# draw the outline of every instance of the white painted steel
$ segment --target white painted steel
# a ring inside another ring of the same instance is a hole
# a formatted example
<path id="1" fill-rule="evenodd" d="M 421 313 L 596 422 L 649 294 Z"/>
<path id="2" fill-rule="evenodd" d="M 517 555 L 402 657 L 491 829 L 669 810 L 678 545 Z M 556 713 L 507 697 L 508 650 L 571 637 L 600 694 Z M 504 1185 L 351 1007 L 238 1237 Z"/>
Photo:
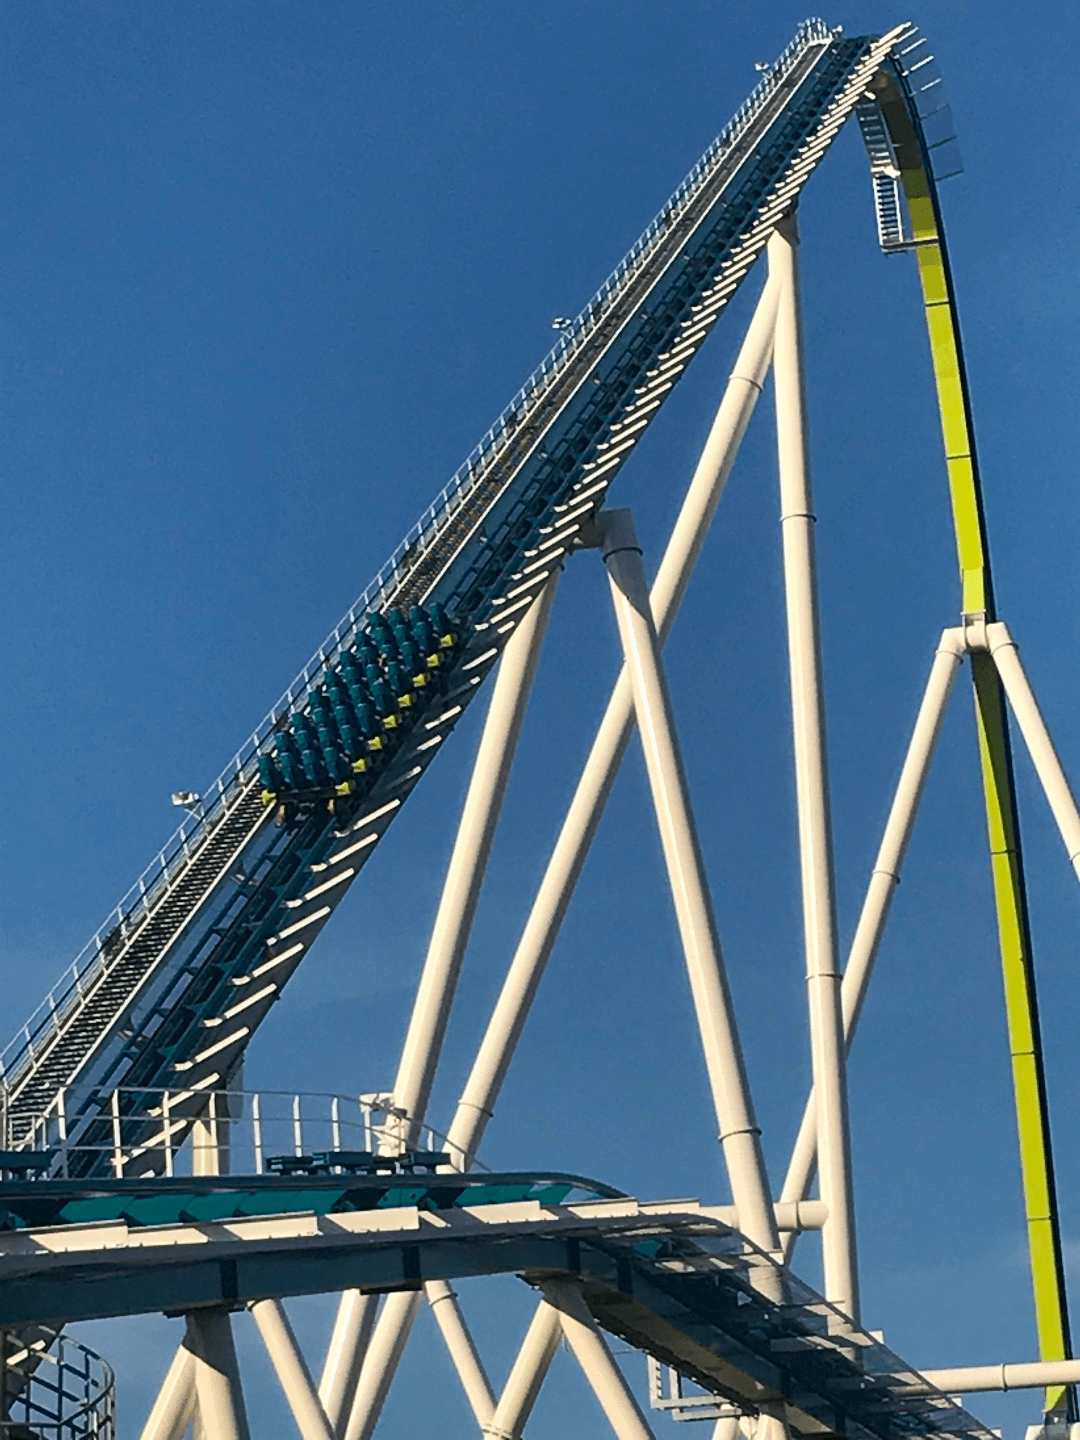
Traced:
<path id="1" fill-rule="evenodd" d="M 414 1144 L 426 1110 L 457 983 L 491 849 L 558 580 L 557 570 L 547 581 L 509 639 L 498 666 L 495 683 L 420 980 L 394 1086 L 394 1108 L 405 1115 L 401 1136 L 402 1149 Z"/>
<path id="2" fill-rule="evenodd" d="M 633 726 L 633 705 L 629 681 L 624 669 L 611 696 L 447 1136 L 447 1144 L 458 1168 L 467 1169 L 474 1157 L 500 1091 L 546 965 L 595 834 Z M 769 282 L 762 293 L 679 514 L 653 586 L 652 607 L 661 641 L 669 634 L 764 381 L 771 355 L 779 285 Z"/>
<path id="3" fill-rule="evenodd" d="M 319 1384 L 319 1398 L 336 1434 L 351 1406 L 360 1370 L 377 1314 L 379 1297 L 352 1290 L 342 1293 Z"/>
<path id="4" fill-rule="evenodd" d="M 946 1393 L 959 1394 L 1031 1388 L 1080 1383 L 1080 1359 L 1041 1362 L 1015 1363 L 1007 1362 L 993 1365 L 921 1370 L 918 1375 L 928 1383 L 927 1387 Z"/>
<path id="5" fill-rule="evenodd" d="M 272 1297 L 252 1303 L 249 1307 L 303 1440 L 335 1440 L 334 1430 L 319 1397 L 281 1301 Z"/>
<path id="6" fill-rule="evenodd" d="M 623 672 L 612 694 L 459 1103 L 445 1143 L 457 1169 L 466 1170 L 471 1165 L 493 1110 L 627 745 L 633 724 L 633 704 L 628 676 Z M 770 362 L 779 286 L 770 281 L 763 290 L 682 506 L 654 584 L 652 602 L 661 639 L 669 633 L 761 389 Z M 413 1324 L 415 1311 L 407 1319 L 401 1306 L 380 1318 L 376 1331 L 388 1354 L 401 1355 L 388 1332 L 392 1324 Z M 373 1404 L 377 1393 L 373 1386 L 369 1393 Z"/>
<path id="7" fill-rule="evenodd" d="M 141 1433 L 140 1440 L 183 1440 L 194 1415 L 196 1405 L 195 1362 L 191 1352 L 184 1344 L 178 1348 Z"/>
<path id="8" fill-rule="evenodd" d="M 453 1289 L 446 1281 L 435 1281 L 425 1285 L 425 1292 L 453 1363 L 475 1417 L 482 1429 L 491 1422 L 495 1411 L 495 1397 L 471 1335 L 465 1323 Z"/>
<path id="9" fill-rule="evenodd" d="M 201 1116 L 194 1121 L 191 1127 L 192 1174 L 196 1176 L 215 1176 L 221 1173 L 220 1155 L 218 1143 L 218 1120 L 212 1111 Z"/>
<path id="10" fill-rule="evenodd" d="M 221 1307 L 189 1312 L 187 1316 L 187 1345 L 193 1354 L 199 1418 L 207 1440 L 251 1440 L 246 1414 L 229 1312 Z"/>
<path id="11" fill-rule="evenodd" d="M 844 1045 L 820 652 L 815 555 L 803 372 L 795 221 L 791 216 L 773 231 L 767 249 L 770 270 L 781 282 L 774 343 L 773 365 L 780 485 L 781 526 L 793 719 L 796 788 L 812 1068 L 817 1111 L 820 1194 L 830 1213 L 822 1233 L 826 1297 L 857 1321 L 859 1304 Z"/>
<path id="12" fill-rule="evenodd" d="M 488 860 L 558 580 L 558 570 L 545 583 L 508 642 L 502 656 L 420 982 L 394 1088 L 394 1110 L 404 1112 L 405 1122 L 397 1138 L 397 1149 L 413 1144 L 425 1113 L 458 978 Z M 413 1324 L 421 1302 L 416 1296 L 409 1307 L 388 1305 L 370 1341 L 392 1358 L 384 1384 L 357 1387 L 349 1426 L 362 1426 L 369 1421 L 355 1409 L 360 1400 L 377 1406 L 369 1422 L 375 1424 L 403 1347 L 389 1332 L 391 1325 Z M 464 1322 L 451 1298 L 441 1295 L 448 1325 L 464 1333 Z M 476 1375 L 461 1375 L 467 1389 L 472 1386 L 478 1402 L 484 1403 Z"/>
<path id="13" fill-rule="evenodd" d="M 595 1394 L 618 1440 L 656 1440 L 624 1377 L 618 1367 L 583 1298 L 580 1287 L 569 1281 L 556 1281 L 544 1285 L 545 1296 L 558 1310 L 562 1328 L 569 1346 Z"/>
<path id="14" fill-rule="evenodd" d="M 342 1432 L 343 1440 L 369 1440 L 379 1419 L 392 1379 L 422 1303 L 422 1295 L 413 1291 L 389 1294 L 384 1302 L 383 1311 L 371 1337 L 360 1371 L 348 1420 Z"/>
<path id="15" fill-rule="evenodd" d="M 597 521 L 657 819 L 732 1195 L 746 1235 L 760 1247 L 775 1252 L 779 1244 L 757 1122 L 754 1114 L 737 1027 L 664 676 L 641 555 L 630 510 L 603 511 Z"/>
<path id="16" fill-rule="evenodd" d="M 1023 667 L 1016 643 L 1004 623 L 994 622 L 986 626 L 987 642 L 1007 696 L 1075 872 L 1080 879 L 1080 813 L 1053 741 Z"/>
<path id="17" fill-rule="evenodd" d="M 490 1424 L 484 1427 L 482 1432 L 486 1440 L 518 1440 L 533 1408 L 563 1335 L 559 1312 L 545 1300 L 537 1308 L 503 1389 Z"/>
<path id="18" fill-rule="evenodd" d="M 955 681 L 964 653 L 964 631 L 958 627 L 945 630 L 939 641 L 874 866 L 842 980 L 841 997 L 846 1052 L 850 1052 L 881 939 L 900 877 L 902 866 Z M 809 1192 L 815 1171 L 817 1152 L 817 1111 L 812 1087 L 781 1193 L 781 1203 L 802 1201 Z M 794 1233 L 785 1240 L 785 1259 L 789 1260 L 795 1241 Z"/>

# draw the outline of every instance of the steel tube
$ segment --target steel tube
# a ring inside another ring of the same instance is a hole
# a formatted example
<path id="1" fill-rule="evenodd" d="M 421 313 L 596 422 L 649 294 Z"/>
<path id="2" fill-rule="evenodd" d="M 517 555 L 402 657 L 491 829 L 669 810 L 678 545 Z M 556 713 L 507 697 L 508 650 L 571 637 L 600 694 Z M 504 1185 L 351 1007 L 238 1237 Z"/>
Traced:
<path id="1" fill-rule="evenodd" d="M 323 1369 L 318 1393 L 332 1427 L 337 1432 L 350 1408 L 360 1370 L 377 1313 L 379 1297 L 351 1289 L 342 1294 Z"/>
<path id="2" fill-rule="evenodd" d="M 585 765 L 450 1128 L 448 1143 L 458 1168 L 468 1169 L 489 1121 L 556 938 L 589 851 L 633 728 L 633 700 L 625 668 L 615 687 Z M 770 359 L 779 285 L 771 280 L 763 291 L 675 524 L 652 590 L 651 603 L 661 643 L 668 637 L 761 389 Z"/>
<path id="3" fill-rule="evenodd" d="M 1061 1360 L 1048 1362 L 1004 1363 L 991 1365 L 922 1370 L 918 1375 L 928 1383 L 926 1388 L 948 1393 L 969 1393 L 1080 1384 L 1080 1360 Z M 917 1382 L 912 1388 L 918 1390 Z"/>
<path id="4" fill-rule="evenodd" d="M 482 1428 L 485 1440 L 518 1440 L 532 1410 L 563 1335 L 559 1312 L 545 1300 L 538 1305 L 499 1399 L 491 1422 Z"/>
<path id="5" fill-rule="evenodd" d="M 1073 869 L 1080 879 L 1080 812 L 1048 729 L 1023 667 L 1016 643 L 1004 623 L 994 621 L 985 628 L 992 658 L 1064 843 Z"/>
<path id="6" fill-rule="evenodd" d="M 827 1216 L 827 1209 L 821 1201 L 802 1199 L 795 1201 L 777 1203 L 774 1207 L 775 1222 L 778 1232 L 798 1232 L 821 1229 Z M 736 1207 L 732 1205 L 703 1206 L 703 1212 L 736 1230 L 743 1230 Z"/>
<path id="7" fill-rule="evenodd" d="M 773 359 L 780 486 L 781 525 L 789 655 L 800 861 L 812 1068 L 818 1124 L 818 1150 L 821 1197 L 829 1209 L 822 1235 L 826 1297 L 857 1322 L 859 1304 L 846 1077 L 835 900 L 815 556 L 803 374 L 795 224 L 791 217 L 771 235 L 768 246 L 769 271 L 781 280 Z"/>
<path id="8" fill-rule="evenodd" d="M 457 1169 L 469 1169 L 496 1102 L 557 935 L 598 826 L 633 726 L 633 701 L 625 670 L 617 683 L 595 739 L 453 1119 L 446 1143 Z M 771 279 L 763 290 L 673 530 L 652 590 L 652 604 L 661 641 L 668 635 L 763 384 L 771 356 L 779 287 Z M 415 1321 L 397 1306 L 381 1318 L 375 1333 L 388 1353 L 400 1355 L 404 1340 L 395 1349 L 388 1327 Z M 366 1393 L 381 1409 L 392 1375 L 379 1392 L 373 1387 Z M 366 1425 L 354 1403 L 353 1420 Z M 495 1418 L 504 1413 L 501 1400 Z"/>
<path id="9" fill-rule="evenodd" d="M 185 1343 L 192 1352 L 198 1402 L 198 1416 L 207 1440 L 251 1440 L 249 1432 L 229 1312 L 222 1307 L 189 1312 L 187 1316 L 187 1337 Z"/>
<path id="10" fill-rule="evenodd" d="M 897 786 L 842 979 L 841 994 L 845 1052 L 849 1054 L 873 971 L 877 952 L 900 877 L 905 856 L 964 650 L 964 632 L 958 627 L 945 630 L 939 641 Z M 814 1090 L 812 1086 L 781 1193 L 781 1202 L 802 1201 L 809 1193 L 815 1171 L 817 1148 L 817 1116 Z M 785 1260 L 789 1260 L 796 1238 L 793 1233 L 785 1239 Z"/>
<path id="11" fill-rule="evenodd" d="M 557 584 L 557 574 L 550 578 L 518 624 L 502 655 L 433 930 L 395 1080 L 393 1108 L 406 1116 L 398 1138 L 402 1149 L 414 1142 L 424 1117 L 467 944 Z M 367 1344 L 388 1357 L 389 1373 L 377 1382 L 365 1359 L 352 1397 L 348 1435 L 366 1435 L 377 1420 L 405 1341 L 392 1332 L 394 1326 L 413 1325 L 421 1301 L 415 1296 L 409 1303 L 388 1304 Z M 370 1415 L 362 1407 L 375 1406 Z"/>
<path id="12" fill-rule="evenodd" d="M 483 882 L 557 584 L 557 571 L 545 584 L 509 638 L 501 658 L 416 996 L 393 1090 L 395 1110 L 405 1112 L 400 1139 L 404 1148 L 415 1143 L 425 1114 L 462 963 Z"/>
<path id="13" fill-rule="evenodd" d="M 422 1294 L 415 1292 L 399 1292 L 387 1295 L 379 1322 L 372 1335 L 361 1368 L 348 1420 L 343 1432 L 343 1440 L 368 1440 L 376 1426 L 398 1363 L 422 1303 Z"/>
<path id="14" fill-rule="evenodd" d="M 184 1345 L 178 1347 L 140 1436 L 140 1440 L 183 1440 L 194 1415 L 196 1400 L 194 1361 L 191 1351 Z"/>
<path id="15" fill-rule="evenodd" d="M 492 1421 L 495 1410 L 495 1397 L 472 1338 L 457 1303 L 456 1293 L 446 1281 L 433 1281 L 425 1285 L 425 1291 L 449 1353 L 477 1422 L 482 1429 Z"/>
<path id="16" fill-rule="evenodd" d="M 279 1299 L 269 1298 L 252 1303 L 249 1307 L 303 1440 L 335 1440 L 334 1430 L 316 1390 L 306 1363 L 297 1343 L 284 1307 Z"/>
<path id="17" fill-rule="evenodd" d="M 571 1281 L 554 1281 L 544 1285 L 545 1296 L 558 1310 L 563 1332 L 570 1348 L 595 1394 L 618 1440 L 654 1440 L 654 1436 L 634 1396 L 613 1357 L 583 1298 L 580 1287 Z"/>
<path id="18" fill-rule="evenodd" d="M 641 556 L 630 510 L 603 511 L 597 522 L 635 708 L 636 717 L 702 1043 L 716 1117 L 734 1201 L 746 1236 L 765 1250 L 777 1251 L 779 1243 L 758 1128 L 752 1105 L 739 1037 L 662 665 Z"/>

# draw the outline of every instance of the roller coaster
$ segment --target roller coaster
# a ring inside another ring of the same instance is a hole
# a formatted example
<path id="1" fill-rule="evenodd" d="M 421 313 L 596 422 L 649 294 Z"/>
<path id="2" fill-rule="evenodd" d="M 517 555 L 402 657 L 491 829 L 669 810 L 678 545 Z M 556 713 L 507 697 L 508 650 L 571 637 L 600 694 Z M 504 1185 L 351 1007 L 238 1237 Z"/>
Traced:
<path id="1" fill-rule="evenodd" d="M 995 609 L 971 410 L 938 193 L 949 167 L 951 133 L 933 56 L 914 26 L 858 37 L 809 19 L 579 316 L 559 323 L 559 341 L 210 789 L 184 797 L 186 819 L 0 1056 L 4 1128 L 0 1153 L 0 1423 L 8 1436 L 113 1435 L 113 1400 L 107 1367 L 61 1332 L 79 1319 L 160 1312 L 185 1315 L 187 1333 L 144 1428 L 142 1440 L 238 1440 L 249 1433 L 231 1317 L 253 1315 L 301 1436 L 360 1440 L 374 1434 L 417 1312 L 430 1302 L 482 1435 L 510 1440 L 522 1433 L 555 1352 L 565 1339 L 618 1437 L 654 1433 L 604 1334 L 649 1356 L 649 1403 L 658 1416 L 711 1423 L 714 1436 L 990 1436 L 951 1394 L 1021 1385 L 1044 1390 L 1040 1436 L 1073 1440 L 1080 1365 L 1072 1356 L 1008 718 L 1010 708 L 1078 874 L 1080 815 L 1008 628 Z M 1008 1021 L 1039 1351 L 1032 1363 L 918 1373 L 861 1326 L 845 1065 L 952 687 L 965 660 L 972 674 Z M 959 616 L 941 634 L 847 963 L 838 950 L 797 260 L 799 196 L 849 119 L 865 142 L 880 248 L 915 256 L 936 383 L 960 578 Z M 769 1183 L 661 657 L 734 459 L 771 368 L 774 389 L 813 1089 L 783 1187 Z M 580 1175 L 486 1173 L 478 1149 L 634 727 L 639 731 L 731 1192 L 730 1205 L 640 1201 Z M 316 940 L 480 691 L 491 699 L 393 1089 L 364 1096 L 272 1099 L 244 1092 L 238 1078 L 246 1049 Z M 444 1134 L 428 1123 L 432 1088 L 559 575 L 597 550 L 607 570 L 624 663 L 457 1108 Z M 768 272 L 725 393 L 650 591 L 631 512 L 608 507 L 608 491 L 734 297 L 756 269 Z M 449 1281 L 483 1274 L 519 1274 L 540 1301 L 502 1394 L 496 1396 Z M 317 1383 L 293 1336 L 284 1298 L 340 1291 L 338 1319 Z M 799 1234 L 821 1233 L 823 1294 L 797 1279 L 790 1266 Z"/>

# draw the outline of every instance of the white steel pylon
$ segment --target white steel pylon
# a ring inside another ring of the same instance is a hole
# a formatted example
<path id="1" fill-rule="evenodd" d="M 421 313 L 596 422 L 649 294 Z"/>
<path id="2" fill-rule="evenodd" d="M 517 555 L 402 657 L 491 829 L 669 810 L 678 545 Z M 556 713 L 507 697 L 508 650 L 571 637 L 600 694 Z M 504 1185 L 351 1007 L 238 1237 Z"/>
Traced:
<path id="1" fill-rule="evenodd" d="M 964 658 L 990 665 L 1012 707 L 1074 868 L 1080 876 L 1080 814 L 1006 625 L 976 620 L 945 630 L 938 645 L 846 966 L 839 964 L 806 424 L 794 221 L 790 219 L 770 239 L 767 280 L 650 593 L 629 511 L 601 511 L 582 532 L 581 550 L 599 549 L 607 566 L 625 660 L 446 1136 L 451 1163 L 461 1171 L 473 1165 L 636 721 L 639 730 L 739 1229 L 760 1248 L 789 1258 L 799 1229 L 793 1220 L 780 1235 L 782 1208 L 807 1197 L 820 1169 L 825 1297 L 858 1322 L 858 1276 L 845 1066 L 955 678 Z M 771 363 L 774 367 L 786 605 L 813 1086 L 783 1186 L 775 1199 L 769 1183 L 660 656 Z M 407 1149 L 427 1119 L 427 1106 L 555 590 L 554 570 L 516 630 L 502 659 L 402 1056 L 384 1145 Z M 617 1436 L 639 1439 L 652 1433 L 575 1285 L 554 1281 L 546 1288 L 501 1394 L 492 1386 L 452 1288 L 429 1283 L 426 1294 L 481 1434 L 495 1440 L 520 1437 L 561 1340 L 565 1339 Z M 365 1440 L 373 1434 L 424 1297 L 419 1291 L 387 1295 L 376 1320 L 372 1296 L 345 1293 L 316 1390 L 278 1301 L 259 1302 L 254 1314 L 303 1438 Z M 147 1440 L 182 1435 L 194 1416 L 210 1440 L 239 1440 L 246 1427 L 227 1315 L 195 1316 L 142 1436 Z M 1028 1366 L 1024 1384 L 1064 1386 L 1073 1376 L 1068 1364 Z M 783 1416 L 764 1414 L 758 1425 L 771 1434 L 783 1430 Z M 717 1421 L 718 1437 L 732 1430 L 727 1418 Z"/>

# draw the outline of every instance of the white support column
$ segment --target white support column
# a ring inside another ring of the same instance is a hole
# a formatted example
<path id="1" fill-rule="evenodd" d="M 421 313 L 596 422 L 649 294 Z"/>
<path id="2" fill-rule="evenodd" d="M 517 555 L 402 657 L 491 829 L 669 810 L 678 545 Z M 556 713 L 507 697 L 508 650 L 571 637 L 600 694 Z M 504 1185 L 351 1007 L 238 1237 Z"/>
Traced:
<path id="1" fill-rule="evenodd" d="M 926 1389 L 932 1388 L 947 1394 L 962 1394 L 1080 1384 L 1080 1360 L 1059 1360 L 1045 1362 L 1009 1363 L 941 1369 L 924 1369 L 918 1373 L 927 1383 Z M 917 1381 L 908 1387 L 917 1394 L 921 1388 Z"/>
<path id="2" fill-rule="evenodd" d="M 211 1092 L 208 1098 L 207 1110 L 192 1122 L 191 1133 L 192 1157 L 192 1173 L 196 1176 L 216 1176 L 222 1173 L 221 1160 L 221 1129 L 228 1124 L 219 1114 L 220 1102 L 216 1093 Z"/>
<path id="3" fill-rule="evenodd" d="M 489 858 L 558 579 L 557 573 L 551 576 L 510 637 L 499 663 L 491 700 L 427 952 L 394 1087 L 394 1109 L 405 1113 L 400 1139 L 404 1147 L 415 1142 L 425 1114 L 459 974 Z"/>
<path id="4" fill-rule="evenodd" d="M 815 555 L 803 375 L 795 225 L 793 216 L 778 227 L 768 242 L 769 271 L 781 281 L 773 361 L 780 477 L 781 521 L 791 683 L 796 786 L 813 1080 L 818 1114 L 818 1148 L 821 1196 L 829 1211 L 823 1234 L 825 1296 L 857 1322 L 859 1301 L 839 965 L 818 616 Z"/>
<path id="5" fill-rule="evenodd" d="M 342 1293 L 321 1377 L 318 1394 L 333 1430 L 338 1433 L 351 1406 L 358 1377 L 377 1314 L 379 1297 L 362 1293 L 358 1289 Z"/>
<path id="6" fill-rule="evenodd" d="M 183 1440 L 194 1415 L 196 1403 L 194 1360 L 190 1350 L 183 1344 L 178 1348 L 140 1436 L 140 1440 Z"/>
<path id="7" fill-rule="evenodd" d="M 348 1420 L 343 1432 L 343 1440 L 369 1440 L 377 1423 L 399 1361 L 422 1304 L 422 1292 L 399 1292 L 387 1295 L 379 1322 L 372 1335 L 360 1372 Z"/>
<path id="8" fill-rule="evenodd" d="M 457 1168 L 468 1169 L 488 1123 L 612 787 L 633 726 L 633 703 L 628 676 L 624 670 L 616 685 L 587 760 L 452 1123 L 447 1140 Z M 769 365 L 779 286 L 771 279 L 763 292 L 693 476 L 653 586 L 651 603 L 661 641 L 669 634 L 763 384 Z"/>
<path id="9" fill-rule="evenodd" d="M 754 1115 L 735 1018 L 662 667 L 641 556 L 629 510 L 602 511 L 597 522 L 634 701 L 634 705 L 698 1023 L 723 1150 L 735 1204 L 745 1234 L 764 1250 L 777 1251 L 779 1243 L 757 1123 Z"/>
<path id="10" fill-rule="evenodd" d="M 544 1290 L 549 1302 L 557 1307 L 567 1342 L 603 1409 L 617 1440 L 654 1440 L 653 1434 L 634 1396 L 616 1363 L 582 1295 L 580 1287 L 570 1280 L 545 1283 Z"/>
<path id="11" fill-rule="evenodd" d="M 499 1399 L 491 1422 L 482 1428 L 485 1440 L 518 1440 L 528 1420 L 564 1333 L 559 1312 L 545 1300 L 538 1305 Z"/>
<path id="12" fill-rule="evenodd" d="M 492 1421 L 495 1410 L 495 1397 L 469 1330 L 465 1324 L 453 1288 L 443 1280 L 426 1283 L 425 1291 L 449 1353 L 477 1422 L 482 1429 Z"/>
<path id="13" fill-rule="evenodd" d="M 953 688 L 964 653 L 964 634 L 960 627 L 945 630 L 939 642 L 892 803 L 843 976 L 841 993 L 846 1053 L 850 1051 L 869 984 L 876 955 L 900 877 L 902 866 Z M 781 1203 L 802 1201 L 809 1193 L 817 1159 L 817 1111 L 812 1087 L 781 1193 Z M 789 1259 L 797 1237 L 792 1233 L 785 1240 L 785 1257 Z"/>
<path id="14" fill-rule="evenodd" d="M 986 627 L 988 645 L 1021 734 L 1025 742 L 1067 851 L 1072 868 L 1080 879 L 1080 816 L 1075 799 L 1048 729 L 1021 662 L 1016 643 L 1004 623 L 994 622 Z"/>
<path id="15" fill-rule="evenodd" d="M 296 1423 L 302 1440 L 335 1440 L 334 1431 L 321 1402 L 281 1301 L 274 1297 L 250 1303 L 249 1309 L 255 1321 Z"/>
<path id="16" fill-rule="evenodd" d="M 628 677 L 623 673 L 612 695 L 459 1104 L 447 1139 L 456 1169 L 469 1168 L 496 1101 L 556 937 L 600 819 L 633 727 L 633 705 Z M 779 287 L 771 278 L 762 293 L 686 496 L 655 581 L 652 598 L 659 634 L 666 639 L 674 620 L 761 389 L 771 356 Z M 397 1305 L 381 1317 L 372 1341 L 398 1358 L 406 1341 L 392 1327 L 412 1326 L 419 1304 L 413 1310 Z M 353 1406 L 353 1422 L 360 1427 L 348 1439 L 358 1440 L 383 1404 L 394 1371 L 377 1388 L 372 1384 Z"/>
<path id="17" fill-rule="evenodd" d="M 199 1417 L 207 1440 L 251 1440 L 249 1432 L 229 1312 L 221 1307 L 189 1312 L 187 1316 L 187 1345 L 193 1354 Z"/>

